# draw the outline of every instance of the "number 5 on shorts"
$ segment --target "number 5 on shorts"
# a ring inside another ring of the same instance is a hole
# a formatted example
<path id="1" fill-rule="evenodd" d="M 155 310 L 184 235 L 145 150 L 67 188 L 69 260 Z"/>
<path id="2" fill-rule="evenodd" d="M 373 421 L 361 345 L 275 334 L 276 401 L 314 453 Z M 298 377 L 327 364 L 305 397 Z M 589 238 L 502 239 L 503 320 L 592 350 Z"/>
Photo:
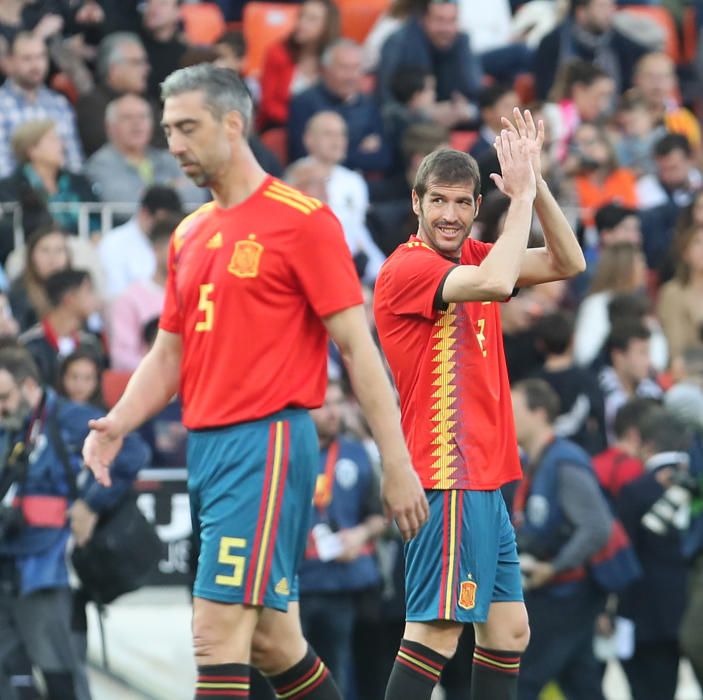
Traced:
<path id="1" fill-rule="evenodd" d="M 217 575 L 214 581 L 218 584 L 236 587 L 241 586 L 243 579 L 246 560 L 244 556 L 232 554 L 231 550 L 245 548 L 247 544 L 246 540 L 242 538 L 221 537 L 218 558 L 218 563 L 233 566 L 232 575 Z"/>

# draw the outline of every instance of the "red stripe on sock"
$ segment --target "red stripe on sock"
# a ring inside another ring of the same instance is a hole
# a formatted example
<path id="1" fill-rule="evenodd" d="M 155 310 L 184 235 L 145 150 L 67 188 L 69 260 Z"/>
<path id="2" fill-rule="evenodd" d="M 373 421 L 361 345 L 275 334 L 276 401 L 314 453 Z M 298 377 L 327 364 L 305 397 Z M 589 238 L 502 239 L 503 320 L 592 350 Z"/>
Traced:
<path id="1" fill-rule="evenodd" d="M 400 649 L 408 655 L 418 659 L 438 670 L 438 672 L 442 672 L 442 665 L 414 651 L 407 648 L 408 647 L 401 646 Z"/>
<path id="2" fill-rule="evenodd" d="M 438 677 L 414 665 L 410 662 L 400 657 L 396 657 L 396 662 L 400 663 L 409 668 L 414 672 L 427 678 L 431 680 L 435 683 L 438 681 Z"/>
<path id="3" fill-rule="evenodd" d="M 242 697 L 249 698 L 249 690 L 245 690 L 239 689 L 235 690 L 219 689 L 209 689 L 205 690 L 196 690 L 196 700 L 201 697 L 217 695 L 218 696 Z"/>
<path id="4" fill-rule="evenodd" d="M 318 657 L 313 665 L 311 669 L 302 676 L 293 682 L 285 686 L 276 688 L 276 692 L 279 694 L 283 694 L 293 689 L 297 686 L 309 679 L 318 669 L 322 661 Z"/>
<path id="5" fill-rule="evenodd" d="M 220 676 L 198 675 L 198 682 L 235 682 L 248 683 L 251 679 L 247 676 L 240 677 L 236 676 Z"/>
<path id="6" fill-rule="evenodd" d="M 325 668 L 321 676 L 313 683 L 298 694 L 294 695 L 286 700 L 298 700 L 306 696 L 321 685 L 329 674 L 329 670 Z"/>
<path id="7" fill-rule="evenodd" d="M 521 657 L 519 655 L 515 656 L 507 657 L 498 656 L 478 646 L 475 651 L 475 652 L 494 660 L 503 663 L 518 663 Z"/>
<path id="8" fill-rule="evenodd" d="M 513 669 L 507 669 L 492 665 L 479 660 L 475 658 L 473 660 L 473 664 L 481 666 L 489 669 L 499 673 L 503 673 L 507 675 L 519 675 L 519 668 Z"/>

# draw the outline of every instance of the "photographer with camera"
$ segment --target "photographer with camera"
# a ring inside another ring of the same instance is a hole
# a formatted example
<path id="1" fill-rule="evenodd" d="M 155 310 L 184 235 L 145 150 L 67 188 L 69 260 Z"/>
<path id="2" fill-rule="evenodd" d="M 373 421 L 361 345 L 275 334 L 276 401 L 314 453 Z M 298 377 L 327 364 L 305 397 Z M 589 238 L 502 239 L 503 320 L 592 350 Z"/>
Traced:
<path id="1" fill-rule="evenodd" d="M 24 647 L 34 667 L 41 671 L 49 700 L 76 700 L 83 678 L 82 659 L 73 640 L 71 622 L 73 605 L 66 561 L 67 545 L 72 534 L 78 548 L 90 540 L 101 513 L 114 507 L 128 491 L 138 471 L 146 462 L 147 450 L 137 436 L 127 439 L 114 464 L 112 487 L 105 488 L 96 483 L 88 471 L 81 472 L 80 448 L 88 432 L 88 421 L 101 415 L 96 409 L 59 398 L 53 390 L 42 385 L 36 365 L 26 350 L 17 346 L 0 349 L 0 443 L 5 443 L 4 455 L 0 463 L 0 662 L 0 698 L 11 700 L 18 698 L 6 675 L 10 657 L 20 646 Z"/>
<path id="2" fill-rule="evenodd" d="M 645 474 L 622 486 L 616 505 L 617 511 L 632 541 L 644 573 L 643 577 L 632 584 L 620 597 L 618 614 L 634 622 L 634 655 L 623 663 L 633 696 L 639 700 L 658 700 L 675 697 L 680 656 L 679 631 L 686 601 L 687 564 L 682 552 L 682 538 L 690 523 L 691 492 L 697 486 L 689 471 L 689 453 L 691 434 L 685 423 L 664 408 L 654 407 L 642 417 L 640 430 L 643 440 L 641 451 Z"/>

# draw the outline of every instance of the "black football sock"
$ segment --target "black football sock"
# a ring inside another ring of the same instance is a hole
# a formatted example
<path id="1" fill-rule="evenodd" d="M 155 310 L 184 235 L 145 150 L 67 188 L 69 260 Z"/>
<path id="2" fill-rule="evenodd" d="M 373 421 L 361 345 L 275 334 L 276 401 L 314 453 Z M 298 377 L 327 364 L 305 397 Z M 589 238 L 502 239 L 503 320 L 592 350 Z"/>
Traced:
<path id="1" fill-rule="evenodd" d="M 278 675 L 269 677 L 269 682 L 273 685 L 278 699 L 285 700 L 300 700 L 304 698 L 308 700 L 342 700 L 341 696 L 328 669 L 309 646 L 305 657 L 291 668 Z"/>
<path id="2" fill-rule="evenodd" d="M 474 650 L 471 687 L 471 700 L 516 700 L 521 654 L 517 652 L 486 649 L 477 645 Z"/>
<path id="3" fill-rule="evenodd" d="M 249 698 L 250 682 L 250 666 L 246 664 L 236 663 L 198 666 L 198 673 L 195 694 L 195 700 L 222 700 L 234 698 Z"/>
<path id="4" fill-rule="evenodd" d="M 430 700 L 434 688 L 439 680 L 442 670 L 448 659 L 434 650 L 419 643 L 402 639 L 386 689 L 385 700 Z"/>

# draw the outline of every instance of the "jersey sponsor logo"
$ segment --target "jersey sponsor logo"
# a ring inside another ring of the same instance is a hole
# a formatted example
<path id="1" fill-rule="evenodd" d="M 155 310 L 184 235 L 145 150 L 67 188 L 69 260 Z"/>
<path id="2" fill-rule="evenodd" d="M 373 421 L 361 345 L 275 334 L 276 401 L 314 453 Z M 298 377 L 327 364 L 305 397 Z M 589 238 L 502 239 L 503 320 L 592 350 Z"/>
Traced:
<path id="1" fill-rule="evenodd" d="M 222 247 L 223 243 L 223 238 L 222 233 L 218 231 L 218 232 L 213 235 L 207 242 L 205 247 L 208 249 L 218 249 Z"/>
<path id="2" fill-rule="evenodd" d="M 290 595 L 290 591 L 287 577 L 284 577 L 277 583 L 274 590 L 276 594 L 287 596 Z"/>
<path id="3" fill-rule="evenodd" d="M 458 601 L 458 605 L 465 610 L 469 610 L 474 608 L 476 603 L 476 595 L 477 585 L 475 581 L 469 579 L 461 582 Z"/>
<path id="4" fill-rule="evenodd" d="M 278 181 L 273 181 L 263 193 L 263 196 L 282 203 L 304 214 L 308 215 L 323 206 L 322 202 L 316 198 L 305 195 L 298 190 Z"/>
<path id="5" fill-rule="evenodd" d="M 227 269 L 230 273 L 240 278 L 254 278 L 258 276 L 260 260 L 265 247 L 255 240 L 255 234 L 249 234 L 248 239 L 237 241 L 235 245 L 234 251 Z"/>

